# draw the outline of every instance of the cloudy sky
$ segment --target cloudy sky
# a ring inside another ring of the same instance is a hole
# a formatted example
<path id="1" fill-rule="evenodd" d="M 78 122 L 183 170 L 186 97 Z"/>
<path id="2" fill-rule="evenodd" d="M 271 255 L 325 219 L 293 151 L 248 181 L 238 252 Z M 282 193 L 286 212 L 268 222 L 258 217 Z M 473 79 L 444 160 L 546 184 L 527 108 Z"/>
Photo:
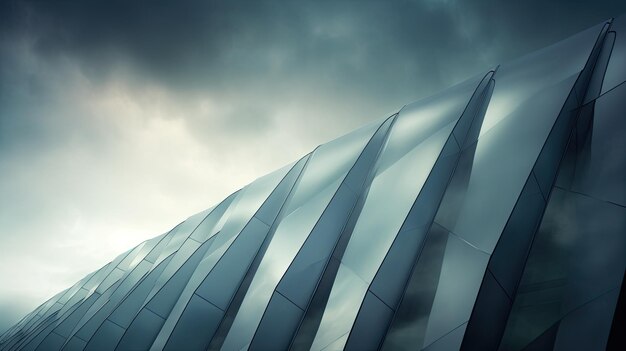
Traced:
<path id="1" fill-rule="evenodd" d="M 254 179 L 304 155 L 319 144 L 339 136 L 367 122 L 390 114 L 409 102 L 424 97 L 486 69 L 562 39 L 606 19 L 626 12 L 626 1 L 500 1 L 438 0 L 392 1 L 171 1 L 25 1 L 1 0 L 0 5 L 0 333 L 40 303 L 139 242 L 162 233 L 190 215 L 208 207 Z"/>

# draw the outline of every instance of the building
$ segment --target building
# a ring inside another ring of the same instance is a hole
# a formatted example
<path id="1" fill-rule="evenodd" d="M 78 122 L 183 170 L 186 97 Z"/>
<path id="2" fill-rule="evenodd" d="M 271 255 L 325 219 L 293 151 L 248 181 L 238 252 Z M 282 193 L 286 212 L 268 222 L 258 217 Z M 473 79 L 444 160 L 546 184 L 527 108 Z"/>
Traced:
<path id="1" fill-rule="evenodd" d="M 40 306 L 0 337 L 1 350 L 161 350 L 247 349 L 382 350 L 597 350 L 623 347 L 626 294 L 623 284 L 626 261 L 626 155 L 626 17 L 596 26 L 545 49 L 484 72 L 442 92 L 403 107 L 399 112 L 318 147 L 301 159 L 244 187 L 212 208 L 192 216 L 167 233 L 140 244 Z"/>

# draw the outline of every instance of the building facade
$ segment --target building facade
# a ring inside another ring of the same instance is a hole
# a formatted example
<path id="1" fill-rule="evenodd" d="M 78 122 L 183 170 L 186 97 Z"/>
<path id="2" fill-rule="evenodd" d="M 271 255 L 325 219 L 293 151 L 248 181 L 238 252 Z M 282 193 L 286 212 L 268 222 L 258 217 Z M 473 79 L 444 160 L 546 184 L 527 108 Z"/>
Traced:
<path id="1" fill-rule="evenodd" d="M 188 218 L 169 232 L 142 243 L 41 305 L 0 337 L 0 350 L 51 350 L 288 350 L 599 350 L 623 347 L 625 299 L 626 227 L 626 18 L 622 17 L 598 25 L 547 48 L 489 70 L 437 94 L 405 106 L 396 113 L 318 147 L 299 160 L 253 182 L 211 208 Z"/>

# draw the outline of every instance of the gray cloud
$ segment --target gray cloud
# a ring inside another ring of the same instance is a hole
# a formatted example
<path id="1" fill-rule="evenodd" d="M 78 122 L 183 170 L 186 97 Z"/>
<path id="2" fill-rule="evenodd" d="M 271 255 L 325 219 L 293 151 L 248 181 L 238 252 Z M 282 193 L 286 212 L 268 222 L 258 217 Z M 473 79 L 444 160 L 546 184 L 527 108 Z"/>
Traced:
<path id="1" fill-rule="evenodd" d="M 0 229 L 0 281 L 7 282 L 0 290 L 0 330 L 15 322 L 30 309 L 137 242 L 161 233 L 195 211 L 203 210 L 253 179 L 302 156 L 316 145 L 340 135 L 364 123 L 397 111 L 402 105 L 432 93 L 500 63 L 562 39 L 626 10 L 624 1 L 527 1 L 523 2 L 431 0 L 417 1 L 284 1 L 210 2 L 118 1 L 6 1 L 0 2 Z"/>

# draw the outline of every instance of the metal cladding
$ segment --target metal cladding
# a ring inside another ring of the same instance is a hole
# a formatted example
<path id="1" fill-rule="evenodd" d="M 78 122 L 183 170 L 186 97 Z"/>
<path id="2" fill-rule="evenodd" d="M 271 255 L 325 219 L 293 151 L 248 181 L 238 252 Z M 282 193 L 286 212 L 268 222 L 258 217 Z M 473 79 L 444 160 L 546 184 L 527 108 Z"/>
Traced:
<path id="1" fill-rule="evenodd" d="M 255 181 L 208 210 L 192 216 L 167 233 L 140 244 L 40 306 L 0 337 L 1 350 L 245 350 L 376 350 L 597 350 L 623 347 L 624 299 L 626 252 L 626 17 L 598 25 L 552 46 L 490 70 L 435 95 L 405 106 L 397 113 L 322 145 L 296 162 Z"/>

